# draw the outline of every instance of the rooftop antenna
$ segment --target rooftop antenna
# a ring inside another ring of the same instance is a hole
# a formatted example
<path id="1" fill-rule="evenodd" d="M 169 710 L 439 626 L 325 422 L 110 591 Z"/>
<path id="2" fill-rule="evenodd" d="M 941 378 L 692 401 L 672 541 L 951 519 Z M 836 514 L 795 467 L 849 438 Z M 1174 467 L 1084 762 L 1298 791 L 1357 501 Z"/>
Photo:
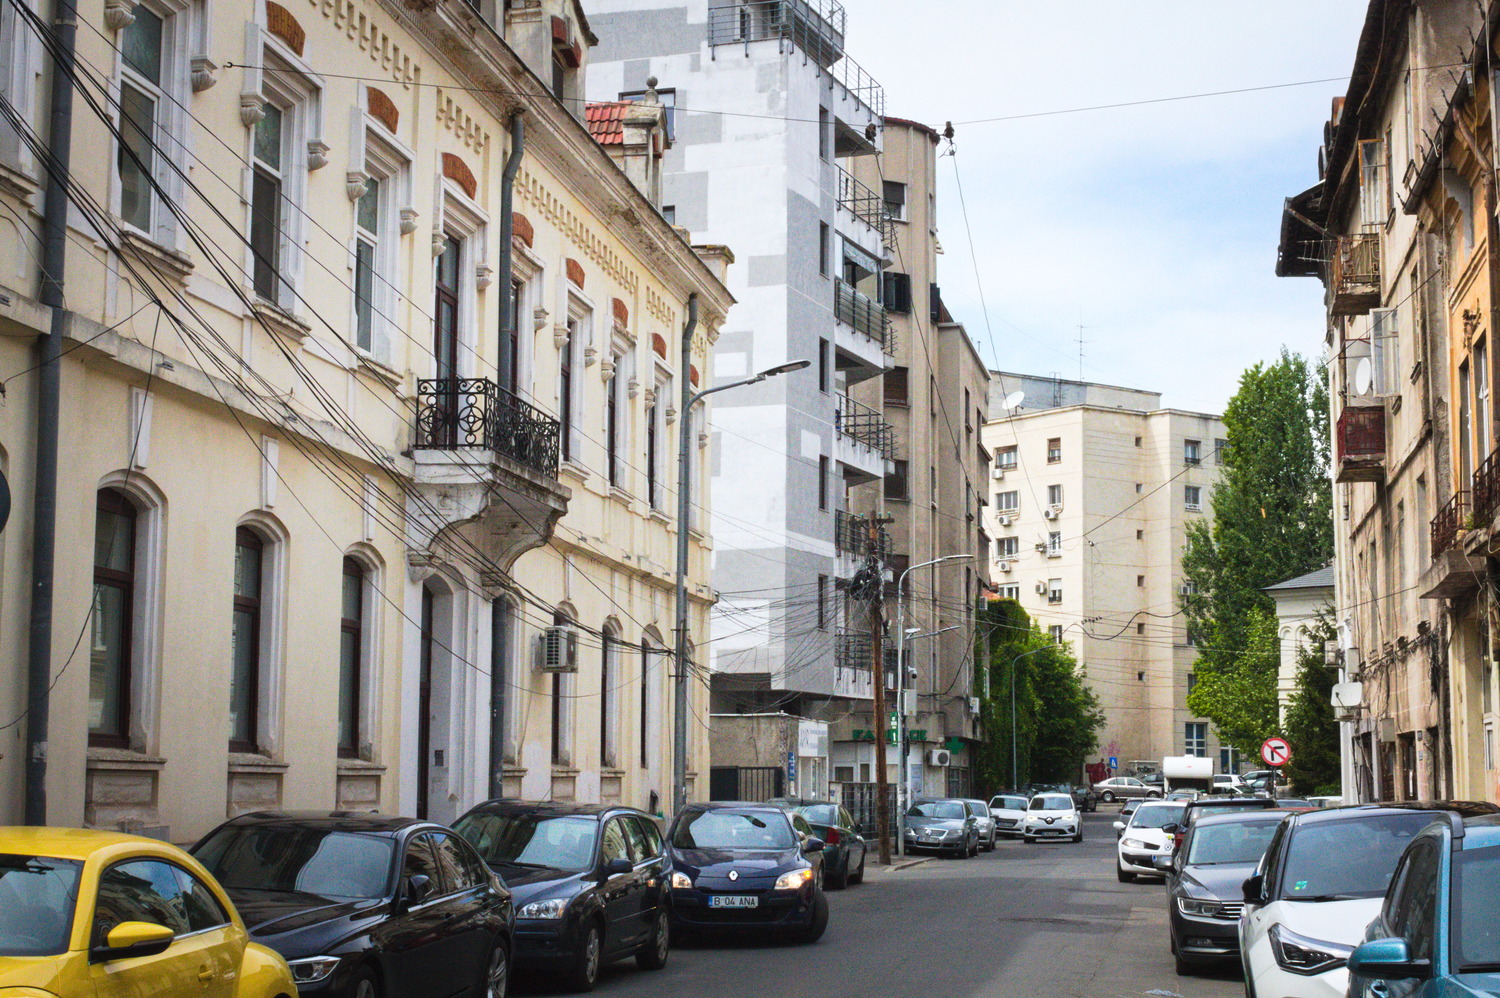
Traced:
<path id="1" fill-rule="evenodd" d="M 1083 337 L 1083 332 L 1086 327 L 1082 321 L 1083 316 L 1081 306 L 1080 309 L 1080 320 L 1077 327 L 1079 333 L 1078 338 L 1079 382 L 1084 381 L 1084 347 L 1085 341 Z"/>
<path id="2" fill-rule="evenodd" d="M 1001 407 L 1006 413 L 1012 413 L 1020 407 L 1025 397 L 1024 391 L 1018 390 L 1007 394 L 1002 402 Z"/>

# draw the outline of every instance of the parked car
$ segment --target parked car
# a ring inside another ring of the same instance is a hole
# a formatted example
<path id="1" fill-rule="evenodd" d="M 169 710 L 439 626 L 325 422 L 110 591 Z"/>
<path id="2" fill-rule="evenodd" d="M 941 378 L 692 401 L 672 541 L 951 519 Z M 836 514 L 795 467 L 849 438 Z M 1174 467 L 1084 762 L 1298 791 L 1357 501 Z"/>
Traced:
<path id="1" fill-rule="evenodd" d="M 1238 923 L 1244 904 L 1242 883 L 1254 870 L 1286 812 L 1265 808 L 1207 816 L 1197 822 L 1176 857 L 1167 856 L 1163 862 L 1166 867 L 1170 945 L 1178 974 L 1189 974 L 1204 965 L 1236 960 L 1238 953 Z"/>
<path id="2" fill-rule="evenodd" d="M 1172 834 L 1165 829 L 1182 821 L 1184 805 L 1180 802 L 1160 801 L 1147 801 L 1138 806 L 1128 820 L 1114 821 L 1117 838 L 1117 879 L 1122 882 L 1133 882 L 1137 876 L 1164 876 L 1154 864 L 1154 857 L 1161 855 L 1171 856 Z"/>
<path id="3" fill-rule="evenodd" d="M 941 853 L 950 853 L 962 858 L 977 855 L 979 848 L 977 819 L 961 799 L 938 799 L 914 802 L 905 815 L 903 832 L 906 851 L 931 850 Z"/>
<path id="4" fill-rule="evenodd" d="M 1022 826 L 1024 842 L 1034 842 L 1044 839 L 1070 839 L 1076 843 L 1083 841 L 1082 819 L 1069 793 L 1043 793 L 1035 796 L 1029 801 L 1026 816 Z"/>
<path id="5" fill-rule="evenodd" d="M 1137 777 L 1150 788 L 1161 789 L 1164 787 L 1164 775 L 1160 772 L 1154 772 L 1140 775 Z"/>
<path id="6" fill-rule="evenodd" d="M 997 825 L 984 801 L 973 799 L 964 799 L 964 803 L 971 814 L 975 819 L 979 848 L 987 852 L 993 851 L 996 847 L 998 834 Z"/>
<path id="7" fill-rule="evenodd" d="M 219 825 L 192 848 L 193 855 L 223 884 L 256 941 L 278 951 L 290 964 L 299 995 L 377 998 L 381 995 L 448 995 L 454 982 L 473 981 L 468 994 L 503 998 L 510 978 L 514 920 L 510 893 L 464 838 L 445 826 L 409 818 L 352 812 L 267 812 L 248 813 Z M 444 968 L 441 978 L 431 973 L 434 965 Z"/>
<path id="8" fill-rule="evenodd" d="M 1320 795 L 1316 795 L 1306 798 L 1310 806 L 1321 808 L 1335 807 L 1342 806 L 1343 802 L 1342 796 Z"/>
<path id="9" fill-rule="evenodd" d="M 670 900 L 669 913 L 675 930 L 779 931 L 807 944 L 818 940 L 827 928 L 828 904 L 823 892 L 823 841 L 817 837 L 799 838 L 793 820 L 804 820 L 774 805 L 733 802 L 688 804 L 675 818 L 667 837 Z"/>
<path id="10" fill-rule="evenodd" d="M 852 883 L 861 883 L 864 877 L 868 846 L 860 825 L 844 807 L 835 803 L 798 798 L 776 798 L 768 802 L 789 809 L 807 821 L 812 833 L 824 841 L 823 859 L 825 874 L 825 886 L 832 889 L 841 889 Z"/>
<path id="11" fill-rule="evenodd" d="M 1126 799 L 1157 798 L 1163 796 L 1160 786 L 1153 787 L 1134 777 L 1113 777 L 1094 784 L 1092 788 L 1100 801 L 1107 804 Z"/>
<path id="12" fill-rule="evenodd" d="M 1144 799 L 1132 799 L 1126 801 L 1121 807 L 1119 814 L 1122 821 L 1128 821 L 1135 811 L 1140 805 Z"/>
<path id="13" fill-rule="evenodd" d="M 1085 785 L 1077 785 L 1069 788 L 1079 812 L 1093 812 L 1097 810 L 1098 797 L 1093 791 L 1092 787 Z"/>
<path id="14" fill-rule="evenodd" d="M 212 875 L 183 850 L 161 841 L 114 833 L 79 829 L 0 827 L 0 993 L 22 995 L 150 995 L 154 998 L 191 998 L 222 994 L 245 998 L 273 998 L 297 994 L 292 972 L 278 953 L 253 941 L 229 897 Z"/>
<path id="15" fill-rule="evenodd" d="M 1250 789 L 1238 774 L 1214 774 L 1211 779 L 1211 786 L 1210 793 L 1218 795 L 1231 795 L 1248 793 Z"/>
<path id="16" fill-rule="evenodd" d="M 1468 817 L 1497 811 L 1494 805 L 1462 802 L 1436 803 L 1403 802 L 1398 804 L 1364 805 L 1292 813 L 1281 822 L 1256 870 L 1243 884 L 1245 910 L 1239 924 L 1239 944 L 1248 995 L 1294 998 L 1345 994 L 1347 982 L 1346 960 L 1379 910 L 1402 851 L 1428 823 L 1448 812 Z"/>
<path id="17" fill-rule="evenodd" d="M 1254 792 L 1264 792 L 1270 795 L 1274 795 L 1275 790 L 1286 787 L 1287 782 L 1276 770 L 1268 769 L 1261 769 L 1247 772 L 1241 775 L 1248 789 Z"/>
<path id="18" fill-rule="evenodd" d="M 1190 790 L 1174 790 L 1165 795 L 1164 800 L 1183 802 L 1191 801 L 1199 798 L 1201 795 L 1198 791 Z"/>
<path id="19" fill-rule="evenodd" d="M 1276 806 L 1276 802 L 1267 798 L 1246 797 L 1242 798 L 1231 798 L 1202 795 L 1197 799 L 1185 804 L 1182 822 L 1174 829 L 1170 829 L 1174 836 L 1174 853 L 1180 849 L 1187 835 L 1197 820 L 1210 815 L 1256 810 L 1272 809 Z"/>
<path id="20" fill-rule="evenodd" d="M 1016 794 L 1002 794 L 991 798 L 989 805 L 989 811 L 996 824 L 997 833 L 1002 836 L 1013 838 L 1021 835 L 1028 800 L 1025 796 Z"/>
<path id="21" fill-rule="evenodd" d="M 633 808 L 565 803 L 536 803 L 506 800 L 480 803 L 457 820 L 453 828 L 473 845 L 485 863 L 509 886 L 516 915 L 514 960 L 518 971 L 543 970 L 575 991 L 592 991 L 603 964 L 633 956 L 642 970 L 658 970 L 667 962 L 670 951 L 670 928 L 664 899 L 665 859 L 661 833 L 654 818 Z"/>
<path id="22" fill-rule="evenodd" d="M 1370 998 L 1397 993 L 1410 998 L 1488 998 L 1500 991 L 1500 933 L 1497 929 L 1494 899 L 1500 892 L 1500 818 L 1446 816 L 1429 825 L 1413 839 L 1399 861 L 1379 913 L 1365 931 L 1362 943 L 1348 956 L 1349 998 Z"/>

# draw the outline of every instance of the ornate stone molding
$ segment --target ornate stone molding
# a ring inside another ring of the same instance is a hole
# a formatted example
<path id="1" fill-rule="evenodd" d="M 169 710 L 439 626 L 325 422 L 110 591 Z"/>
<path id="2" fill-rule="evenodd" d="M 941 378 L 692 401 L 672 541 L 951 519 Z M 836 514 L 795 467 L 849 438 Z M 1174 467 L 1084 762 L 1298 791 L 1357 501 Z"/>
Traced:
<path id="1" fill-rule="evenodd" d="M 240 116 L 243 124 L 248 128 L 252 128 L 259 124 L 265 117 L 264 103 L 266 99 L 258 92 L 242 92 L 240 96 Z"/>
<path id="2" fill-rule="evenodd" d="M 104 20 L 107 27 L 112 31 L 120 31 L 134 23 L 135 17 L 135 3 L 131 0 L 106 0 L 104 10 Z"/>
<path id="3" fill-rule="evenodd" d="M 217 81 L 218 64 L 206 56 L 195 56 L 190 60 L 192 88 L 195 93 L 200 93 L 209 89 L 215 85 Z"/>
<path id="4" fill-rule="evenodd" d="M 400 231 L 402 235 L 408 235 L 416 231 L 418 224 L 419 213 L 414 207 L 405 207 L 400 210 Z"/>
<path id="5" fill-rule="evenodd" d="M 362 198 L 368 189 L 369 176 L 362 171 L 347 171 L 346 176 L 346 195 L 350 201 L 356 202 Z"/>
<path id="6" fill-rule="evenodd" d="M 476 266 L 475 273 L 476 290 L 482 291 L 486 289 L 493 283 L 494 271 L 489 265 L 480 263 Z"/>
<path id="7" fill-rule="evenodd" d="M 329 161 L 328 153 L 331 147 L 325 142 L 317 138 L 307 141 L 308 171 L 316 171 L 327 165 Z"/>
<path id="8" fill-rule="evenodd" d="M 547 320 L 550 314 L 544 307 L 539 306 L 533 311 L 534 329 L 535 332 L 539 332 L 545 328 Z"/>
<path id="9" fill-rule="evenodd" d="M 634 399 L 639 396 L 641 389 L 640 382 L 637 377 L 631 377 L 627 383 L 627 394 L 630 399 Z"/>
<path id="10" fill-rule="evenodd" d="M 566 324 L 554 324 L 553 329 L 553 339 L 556 349 L 561 350 L 567 345 L 569 338 L 569 332 Z"/>

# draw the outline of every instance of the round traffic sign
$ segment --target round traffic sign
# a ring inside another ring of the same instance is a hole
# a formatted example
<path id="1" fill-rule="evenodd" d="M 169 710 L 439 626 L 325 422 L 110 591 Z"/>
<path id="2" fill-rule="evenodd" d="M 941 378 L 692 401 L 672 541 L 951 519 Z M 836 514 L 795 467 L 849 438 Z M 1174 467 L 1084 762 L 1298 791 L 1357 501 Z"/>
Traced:
<path id="1" fill-rule="evenodd" d="M 1291 756 L 1291 750 L 1287 740 L 1274 736 L 1263 741 L 1260 752 L 1262 759 L 1267 766 L 1279 767 L 1286 764 Z"/>

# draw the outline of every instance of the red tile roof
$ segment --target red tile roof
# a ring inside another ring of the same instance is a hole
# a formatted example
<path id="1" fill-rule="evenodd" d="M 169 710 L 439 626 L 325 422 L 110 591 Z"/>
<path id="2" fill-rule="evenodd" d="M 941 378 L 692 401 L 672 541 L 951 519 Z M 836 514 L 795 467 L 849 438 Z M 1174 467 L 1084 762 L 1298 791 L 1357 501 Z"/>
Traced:
<path id="1" fill-rule="evenodd" d="M 623 144 L 623 121 L 630 102 L 618 101 L 614 102 L 591 103 L 586 106 L 585 119 L 591 135 L 600 145 Z"/>

